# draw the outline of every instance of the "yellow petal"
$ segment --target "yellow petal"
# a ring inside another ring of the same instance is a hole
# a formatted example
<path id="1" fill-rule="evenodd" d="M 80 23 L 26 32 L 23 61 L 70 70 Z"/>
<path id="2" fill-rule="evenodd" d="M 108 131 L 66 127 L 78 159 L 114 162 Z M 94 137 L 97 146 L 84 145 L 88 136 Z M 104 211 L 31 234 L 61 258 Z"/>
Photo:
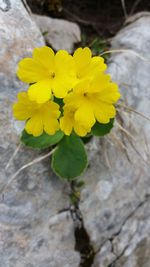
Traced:
<path id="1" fill-rule="evenodd" d="M 16 103 L 14 104 L 13 105 L 13 117 L 14 115 L 15 119 L 20 120 L 27 120 L 29 118 L 31 114 L 24 108 L 23 108 L 21 104 L 17 103 Z"/>
<path id="2" fill-rule="evenodd" d="M 80 72 L 81 68 L 82 69 L 90 63 L 91 59 L 91 50 L 87 47 L 83 48 L 84 49 L 80 48 L 79 48 L 74 52 L 73 56 L 76 66 L 77 72 Z"/>
<path id="3" fill-rule="evenodd" d="M 83 103 L 79 109 L 75 112 L 75 121 L 82 125 L 86 128 L 89 128 L 93 126 L 96 120 L 95 119 L 93 111 L 89 102 L 88 101 L 84 103 Z"/>
<path id="4" fill-rule="evenodd" d="M 61 76 L 65 76 L 64 75 L 68 77 L 69 78 L 70 76 L 75 79 L 75 64 L 72 56 L 68 54 L 68 52 L 64 50 L 61 50 L 57 52 L 55 56 L 55 68 L 56 78 Z"/>
<path id="5" fill-rule="evenodd" d="M 25 131 L 26 129 L 27 133 L 31 134 L 36 137 L 41 135 L 43 132 L 43 124 L 41 115 L 38 113 L 36 114 L 26 122 Z"/>
<path id="6" fill-rule="evenodd" d="M 60 79 L 57 79 L 57 78 L 53 80 L 53 85 L 52 90 L 54 94 L 57 98 L 64 98 L 67 94 L 70 89 L 71 91 L 71 80 L 70 82 L 69 78 L 65 77 L 67 78 L 63 77 L 65 78 L 61 77 L 63 78 L 60 77 Z"/>
<path id="7" fill-rule="evenodd" d="M 63 117 L 60 118 L 60 128 L 66 135 L 70 135 L 72 131 L 74 122 L 74 110 L 69 107 L 64 107 L 64 113 Z"/>
<path id="8" fill-rule="evenodd" d="M 109 85 L 105 88 L 98 94 L 97 93 L 97 98 L 102 101 L 108 103 L 113 104 L 111 103 L 116 103 L 119 99 L 121 95 L 120 94 L 118 90 L 118 88 L 117 84 L 113 83 L 109 83 Z"/>
<path id="9" fill-rule="evenodd" d="M 75 109 L 79 108 L 81 106 L 83 99 L 83 97 L 78 95 L 79 94 L 73 93 L 75 92 L 70 92 L 64 99 L 65 106 L 72 107 Z"/>
<path id="10" fill-rule="evenodd" d="M 54 72 L 54 55 L 55 57 L 54 51 L 50 48 L 46 46 L 38 48 L 36 48 L 34 49 L 33 54 L 33 59 L 50 72 Z"/>
<path id="11" fill-rule="evenodd" d="M 90 88 L 91 84 L 90 86 L 90 80 L 86 79 L 84 80 L 82 80 L 74 87 L 73 92 L 77 93 L 78 94 L 83 94 L 88 92 L 89 90 L 90 92 Z"/>
<path id="12" fill-rule="evenodd" d="M 91 62 L 89 67 L 89 71 L 90 71 L 96 74 L 98 72 L 96 71 L 104 72 L 106 70 L 107 66 L 104 62 L 104 59 L 102 57 L 98 56 L 94 56 L 93 58 L 92 56 Z"/>
<path id="13" fill-rule="evenodd" d="M 60 70 L 60 74 L 63 70 L 64 72 L 64 70 L 67 66 L 64 65 L 64 61 L 65 62 L 69 61 L 71 57 L 68 53 L 68 52 L 64 50 L 60 50 L 56 53 L 55 58 L 55 69 L 58 73 Z"/>
<path id="14" fill-rule="evenodd" d="M 17 74 L 20 80 L 27 83 L 32 83 L 36 82 L 40 80 L 49 78 L 49 73 L 47 69 L 45 68 L 39 63 L 35 61 L 31 58 L 26 58 L 22 60 L 19 63 L 18 67 Z"/>
<path id="15" fill-rule="evenodd" d="M 95 76 L 91 81 L 89 88 L 89 92 L 94 93 L 103 91 L 105 88 L 109 86 L 111 78 L 110 75 L 101 73 L 102 74 L 95 75 Z"/>
<path id="16" fill-rule="evenodd" d="M 50 119 L 58 118 L 60 115 L 59 105 L 56 103 L 52 101 L 49 101 L 45 103 L 42 107 L 43 116 L 47 116 L 48 115 Z"/>
<path id="17" fill-rule="evenodd" d="M 60 118 L 60 128 L 65 134 L 66 135 L 70 136 L 69 135 L 71 134 L 73 126 L 72 123 L 68 117 L 64 116 L 65 117 Z"/>
<path id="18" fill-rule="evenodd" d="M 59 124 L 57 118 L 60 116 L 59 105 L 51 101 L 47 101 L 49 102 L 45 103 L 41 109 L 43 122 L 45 132 L 50 135 L 56 134 L 54 133 L 59 130 Z"/>
<path id="19" fill-rule="evenodd" d="M 116 111 L 113 105 L 108 104 L 103 102 L 97 101 L 97 104 L 96 102 L 92 105 L 93 107 L 94 113 L 96 120 L 100 122 L 101 123 L 107 123 L 111 120 L 110 119 L 115 117 L 116 113 Z"/>
<path id="20" fill-rule="evenodd" d="M 29 100 L 28 96 L 26 92 L 19 92 L 18 95 L 18 102 L 13 104 L 13 114 L 16 119 L 21 120 L 26 120 L 32 116 L 33 112 L 33 103 L 29 101 Z"/>
<path id="21" fill-rule="evenodd" d="M 78 135 L 82 137 L 87 135 L 87 132 L 88 134 L 91 130 L 91 128 L 88 128 L 88 129 L 84 127 L 80 124 L 79 123 L 75 123 L 74 126 L 74 130 L 76 133 Z"/>
<path id="22" fill-rule="evenodd" d="M 23 91 L 21 92 L 19 92 L 17 96 L 18 100 L 18 102 L 25 104 L 25 103 L 28 104 L 29 104 L 30 101 L 29 100 L 27 92 Z"/>
<path id="23" fill-rule="evenodd" d="M 28 90 L 28 95 L 31 101 L 35 101 L 40 104 L 41 104 L 49 100 L 51 97 L 52 80 L 50 79 L 46 80 L 42 80 L 30 86 Z"/>
<path id="24" fill-rule="evenodd" d="M 56 132 L 57 131 L 59 130 L 59 124 L 57 120 L 55 119 L 50 119 L 48 116 L 43 118 L 44 128 L 45 132 L 50 135 L 54 135 Z"/>
<path id="25" fill-rule="evenodd" d="M 98 56 L 91 58 L 90 63 L 83 68 L 82 71 L 79 76 L 81 77 L 79 78 L 86 79 L 91 79 L 97 75 L 101 75 L 106 69 L 106 64 L 104 64 L 104 62 L 103 58 L 102 58 Z"/>

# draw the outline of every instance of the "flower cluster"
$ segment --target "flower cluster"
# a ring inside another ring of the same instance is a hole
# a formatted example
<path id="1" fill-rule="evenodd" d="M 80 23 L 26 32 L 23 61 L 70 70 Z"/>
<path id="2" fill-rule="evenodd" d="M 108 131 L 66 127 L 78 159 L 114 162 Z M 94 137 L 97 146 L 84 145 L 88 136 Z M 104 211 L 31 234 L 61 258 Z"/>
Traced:
<path id="1" fill-rule="evenodd" d="M 17 74 L 20 80 L 30 85 L 27 91 L 18 93 L 18 102 L 13 105 L 13 112 L 16 119 L 26 121 L 25 130 L 34 136 L 40 136 L 43 132 L 43 131 L 50 135 L 52 135 L 60 129 L 67 135 L 71 135 L 73 129 L 77 135 L 82 136 L 88 135 L 96 121 L 105 124 L 109 122 L 111 118 L 114 118 L 116 113 L 114 105 L 120 97 L 117 85 L 111 81 L 111 79 L 109 75 L 105 73 L 106 65 L 102 57 L 96 56 L 92 57 L 91 51 L 88 47 L 83 48 L 79 48 L 74 52 L 73 56 L 68 54 L 67 51 L 61 50 L 55 54 L 51 48 L 46 46 L 34 49 L 32 58 L 26 58 L 20 61 L 18 68 Z"/>

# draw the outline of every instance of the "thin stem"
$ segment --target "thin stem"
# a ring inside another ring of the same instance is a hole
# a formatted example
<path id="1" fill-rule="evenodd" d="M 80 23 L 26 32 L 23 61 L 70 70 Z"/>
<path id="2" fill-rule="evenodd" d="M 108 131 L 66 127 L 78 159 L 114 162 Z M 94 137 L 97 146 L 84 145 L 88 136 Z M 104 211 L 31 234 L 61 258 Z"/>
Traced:
<path id="1" fill-rule="evenodd" d="M 39 157 L 28 163 L 24 165 L 14 173 L 14 174 L 9 180 L 5 186 L 3 188 L 0 193 L 0 194 L 4 194 L 4 193 L 9 185 L 11 184 L 22 171 L 31 166 L 34 164 L 35 164 L 45 159 L 53 154 L 56 148 L 55 148 L 48 153 L 43 156 Z"/>
<path id="2" fill-rule="evenodd" d="M 122 131 L 132 139 L 135 140 L 134 136 L 128 131 L 116 120 L 116 122 L 115 122 L 121 130 Z"/>
<path id="3" fill-rule="evenodd" d="M 130 14 L 131 16 L 133 14 L 137 6 L 140 4 L 141 0 L 136 0 L 138 1 L 135 1 L 131 9 Z"/>
<path id="4" fill-rule="evenodd" d="M 21 145 L 21 142 L 17 147 L 13 154 L 9 160 L 5 168 L 6 171 L 9 167 L 12 161 L 13 161 L 17 154 L 20 149 Z"/>
<path id="5" fill-rule="evenodd" d="M 142 56 L 138 53 L 130 49 L 112 49 L 114 50 L 109 50 L 99 54 L 101 55 L 99 56 L 102 56 L 106 54 L 117 53 L 121 53 L 119 52 L 123 53 L 127 53 L 128 52 L 134 55 L 145 62 L 150 63 L 150 59 L 146 59 L 146 58 Z"/>
<path id="6" fill-rule="evenodd" d="M 127 19 L 127 15 L 128 17 L 126 7 L 125 0 L 121 0 L 121 3 L 123 11 L 125 18 L 126 19 Z"/>
<path id="7" fill-rule="evenodd" d="M 150 121 L 150 118 L 146 116 L 146 115 L 139 112 L 131 107 L 129 107 L 125 105 L 118 103 L 117 105 L 118 107 L 122 107 L 127 110 L 133 112 L 142 117 L 149 121 Z"/>

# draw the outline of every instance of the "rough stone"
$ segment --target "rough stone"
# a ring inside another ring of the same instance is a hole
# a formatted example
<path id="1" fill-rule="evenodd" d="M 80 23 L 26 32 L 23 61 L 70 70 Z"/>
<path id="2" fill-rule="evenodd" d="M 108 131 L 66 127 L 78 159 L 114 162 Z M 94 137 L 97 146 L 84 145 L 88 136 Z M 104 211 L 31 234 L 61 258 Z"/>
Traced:
<path id="1" fill-rule="evenodd" d="M 42 33 L 44 33 L 45 42 L 52 46 L 52 48 L 56 50 L 56 51 L 60 49 L 64 49 L 71 53 L 73 52 L 74 44 L 80 42 L 81 40 L 81 34 L 79 26 L 75 23 L 71 22 L 61 19 L 54 19 L 46 16 L 34 15 L 33 14 L 33 18 L 39 27 Z"/>
<path id="2" fill-rule="evenodd" d="M 150 267 L 150 169 L 149 164 L 150 138 L 149 134 L 150 124 L 147 120 L 132 112 L 127 112 L 121 107 L 115 127 L 111 134 L 104 138 L 99 140 L 95 138 L 88 147 L 90 161 L 90 165 L 84 176 L 86 187 L 82 190 L 80 207 L 82 214 L 85 228 L 89 235 L 90 241 L 94 248 L 95 252 L 93 267 Z M 69 207 L 67 185 L 58 180 L 52 172 L 49 165 L 49 158 L 21 172 L 8 187 L 0 201 L 0 267 L 60 267 L 79 267 L 80 255 L 75 251 L 74 226 L 72 219 L 68 211 L 63 210 Z M 24 85 L 16 79 L 15 72 L 17 62 L 35 47 L 44 45 L 43 37 L 20 1 L 6 0 L 0 2 L 0 43 L 1 47 L 0 56 L 0 156 L 0 191 L 15 172 L 22 166 L 45 152 L 35 151 L 21 146 L 15 157 L 10 163 L 7 171 L 5 168 L 17 147 L 19 142 L 11 112 L 11 105 L 19 88 L 24 89 Z M 146 17 L 138 16 L 134 21 L 119 32 L 112 42 L 112 49 L 130 49 L 130 52 L 114 54 L 110 59 L 108 72 L 112 74 L 113 79 L 119 84 L 125 104 L 132 107 L 150 117 L 149 102 L 150 66 L 148 57 L 150 48 L 150 17 L 147 13 Z M 131 51 L 135 51 L 142 56 L 138 57 Z M 146 57 L 145 62 L 141 57 Z"/>
<path id="3" fill-rule="evenodd" d="M 84 176 L 86 183 L 86 187 L 82 190 L 80 207 L 83 215 L 85 228 L 88 232 L 96 253 L 95 260 L 92 267 L 146 267 L 150 265 L 149 255 L 150 253 L 149 236 L 150 230 L 149 223 L 150 219 L 149 206 L 150 184 L 150 137 L 149 133 L 150 127 L 150 122 L 146 119 L 124 108 L 119 108 L 119 113 L 116 124 L 111 134 L 100 140 L 97 147 L 97 151 L 92 154 L 90 165 Z M 150 34 L 149 30 L 150 24 L 150 15 L 138 17 L 133 23 L 127 26 L 118 33 L 112 42 L 112 49 L 128 49 L 128 51 L 113 54 L 110 58 L 108 71 L 119 85 L 122 95 L 122 99 L 119 104 L 128 106 L 145 115 L 150 118 L 150 111 L 149 107 L 150 95 L 149 87 L 150 81 L 150 57 L 148 57 L 150 48 Z M 138 57 L 135 52 L 139 54 Z"/>
<path id="4" fill-rule="evenodd" d="M 1 96 L 7 92 L 12 96 L 12 91 L 15 96 L 16 88 L 23 86 L 16 78 L 15 74 L 18 61 L 23 57 L 27 56 L 27 54 L 31 53 L 32 49 L 36 46 L 41 46 L 44 44 L 44 40 L 39 30 L 36 25 L 32 20 L 20 0 L 14 1 L 7 0 L 9 1 L 0 1 L 0 45 L 1 49 L 0 52 L 0 92 Z"/>
<path id="5" fill-rule="evenodd" d="M 75 244 L 74 235 L 74 224 L 68 212 L 60 212 L 69 206 L 67 186 L 54 176 L 50 168 L 50 159 L 45 160 L 32 166 L 21 172 L 5 191 L 4 196 L 0 195 L 0 267 L 61 267 L 78 267 L 80 259 L 79 255 L 74 249 Z M 0 97 L 0 173 L 0 192 L 16 171 L 25 164 L 31 161 L 37 157 L 46 153 L 26 148 L 22 145 L 14 158 L 10 163 L 6 171 L 6 166 L 19 144 L 19 138 L 16 131 L 12 117 L 11 107 L 16 95 L 18 89 L 24 90 L 25 86 L 17 80 L 15 73 L 16 66 L 18 61 L 32 51 L 34 47 L 45 45 L 42 35 L 36 25 L 32 20 L 20 0 L 12 0 L 8 1 L 0 1 Z"/>

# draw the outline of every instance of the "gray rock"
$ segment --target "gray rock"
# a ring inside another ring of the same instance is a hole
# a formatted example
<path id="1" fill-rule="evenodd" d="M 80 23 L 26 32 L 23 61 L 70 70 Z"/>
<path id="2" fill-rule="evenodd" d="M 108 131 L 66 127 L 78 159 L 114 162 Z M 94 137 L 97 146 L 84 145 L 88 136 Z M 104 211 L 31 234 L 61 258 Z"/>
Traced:
<path id="1" fill-rule="evenodd" d="M 149 239 L 150 231 L 150 203 L 149 199 L 147 199 L 137 207 L 133 213 L 125 220 L 120 230 L 117 234 L 113 236 L 111 240 L 107 240 L 103 245 L 99 252 L 97 253 L 93 267 L 103 267 L 107 266 L 126 267 L 146 267 L 150 266 L 150 253 L 149 255 L 150 247 L 150 237 Z"/>
<path id="2" fill-rule="evenodd" d="M 42 33 L 44 33 L 45 42 L 52 46 L 54 50 L 64 49 L 71 53 L 73 52 L 74 44 L 80 42 L 81 40 L 81 34 L 79 26 L 75 23 L 71 22 L 61 19 L 55 19 L 45 16 L 35 15 L 35 14 L 32 16 L 35 21 L 39 27 Z"/>
<path id="3" fill-rule="evenodd" d="M 5 189 L 4 198 L 0 197 L 0 267 L 57 267 L 61 266 L 66 267 L 78 267 L 80 259 L 79 255 L 74 249 L 75 244 L 74 235 L 74 225 L 69 213 L 61 211 L 69 206 L 67 186 L 63 183 L 51 172 L 49 158 L 44 161 L 34 165 L 20 173 L 12 183 Z M 17 153 L 15 158 L 11 161 L 7 170 L 5 168 L 17 147 L 19 143 L 19 138 L 15 128 L 11 110 L 18 89 L 24 90 L 26 86 L 17 80 L 15 73 L 16 66 L 18 61 L 32 51 L 34 47 L 45 45 L 43 38 L 35 23 L 31 19 L 20 0 L 12 0 L 10 1 L 0 1 L 0 97 L 0 173 L 0 191 L 19 168 L 37 157 L 46 153 L 26 148 L 22 145 Z"/>
<path id="4" fill-rule="evenodd" d="M 16 87 L 17 89 L 24 85 L 18 81 L 15 74 L 17 66 L 18 61 L 23 57 L 27 56 L 31 52 L 34 47 L 38 47 L 44 45 L 44 40 L 39 30 L 36 25 L 32 20 L 20 0 L 13 1 L 13 0 L 4 1 L 0 1 L 0 48 L 1 46 L 0 55 L 0 90 L 1 98 L 3 94 L 6 95 L 6 92 L 12 96 L 12 91 L 15 96 Z"/>
<path id="5" fill-rule="evenodd" d="M 85 227 L 87 230 L 96 253 L 93 267 L 108 267 L 112 266 L 121 267 L 146 267 L 150 266 L 150 243 L 149 238 L 150 228 L 149 224 L 150 220 L 149 206 L 150 184 L 150 137 L 149 133 L 150 127 L 150 122 L 137 114 L 120 107 L 117 122 L 111 134 L 99 141 L 96 152 L 92 155 L 89 168 L 84 177 L 86 182 L 86 186 L 82 192 L 80 206 L 84 220 Z M 129 106 L 150 118 L 150 92 L 149 88 L 150 80 L 150 59 L 149 55 L 150 47 L 150 34 L 149 30 L 150 24 L 150 15 L 138 18 L 133 23 L 127 26 L 119 32 L 112 42 L 112 49 L 131 49 L 127 52 L 114 53 L 110 58 L 108 71 L 119 85 L 122 95 L 123 104 Z M 141 54 L 137 57 L 134 52 Z M 146 57 L 144 60 L 139 57 Z"/>
<path id="6" fill-rule="evenodd" d="M 150 263 L 150 211 L 150 196 L 149 137 L 150 124 L 147 120 L 132 112 L 127 112 L 122 108 L 119 113 L 118 122 L 121 126 L 117 124 L 111 134 L 103 139 L 94 139 L 87 148 L 89 152 L 90 164 L 88 169 L 83 177 L 86 181 L 86 185 L 81 194 L 81 201 L 80 205 L 85 227 L 89 235 L 90 241 L 96 253 L 92 267 L 148 267 Z M 67 185 L 54 176 L 49 165 L 49 158 L 22 171 L 8 187 L 0 203 L 0 267 L 60 267 L 79 267 L 80 256 L 75 250 L 74 224 L 68 211 L 64 211 L 69 205 Z M 35 47 L 44 45 L 43 39 L 39 31 L 20 1 L 6 0 L 0 2 L 0 43 L 1 47 L 0 56 L 0 152 L 0 191 L 15 172 L 22 166 L 45 152 L 35 151 L 21 146 L 15 157 L 10 163 L 7 171 L 5 168 L 17 147 L 19 143 L 15 125 L 11 113 L 11 105 L 19 88 L 24 89 L 24 85 L 18 81 L 15 75 L 15 69 L 20 58 L 26 56 Z M 148 89 L 150 82 L 150 64 L 129 52 L 111 56 L 108 70 L 112 75 L 113 79 L 117 81 L 121 89 L 126 104 L 150 117 L 149 104 L 150 94 Z M 114 49 L 125 48 L 136 51 L 144 57 L 148 58 L 150 47 L 150 18 L 147 13 L 146 17 L 138 17 L 134 22 L 123 29 L 113 40 L 112 45 Z M 121 127 L 126 128 L 123 132 Z"/>

